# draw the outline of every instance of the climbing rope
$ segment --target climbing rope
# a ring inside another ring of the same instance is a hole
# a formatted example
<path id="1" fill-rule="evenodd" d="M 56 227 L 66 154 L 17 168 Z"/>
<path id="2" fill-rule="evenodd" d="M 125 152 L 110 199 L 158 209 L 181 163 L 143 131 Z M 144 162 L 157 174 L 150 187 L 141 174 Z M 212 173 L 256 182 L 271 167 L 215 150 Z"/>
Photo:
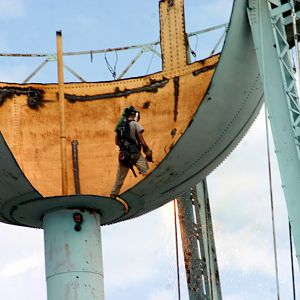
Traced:
<path id="1" fill-rule="evenodd" d="M 277 295 L 277 299 L 280 300 L 279 277 L 278 274 L 278 265 L 277 250 L 276 235 L 275 228 L 274 207 L 273 195 L 272 184 L 272 180 L 271 163 L 270 154 L 269 133 L 268 122 L 267 109 L 265 104 L 265 118 L 266 132 L 267 150 L 268 166 L 269 186 L 270 197 L 271 209 L 272 223 L 273 243 L 274 257 L 275 265 L 276 281 Z"/>
<path id="2" fill-rule="evenodd" d="M 292 55 L 293 64 L 293 68 L 295 75 L 298 75 L 298 77 L 294 76 L 298 79 L 296 79 L 298 90 L 299 88 L 299 83 L 300 85 L 299 78 L 300 74 L 299 73 L 300 68 L 299 45 L 298 47 L 299 39 L 299 35 L 297 29 L 297 22 L 298 18 L 296 14 L 295 7 L 296 3 L 294 2 L 300 2 L 297 0 L 295 1 L 293 0 L 290 1 L 291 9 L 291 13 L 293 28 L 293 33 L 295 46 L 294 48 L 296 59 L 294 59 L 293 51 L 291 51 Z M 295 282 L 294 266 L 293 255 L 293 247 L 292 242 L 291 225 L 289 220 L 289 233 L 290 251 L 291 265 L 292 277 L 293 297 L 294 300 L 296 299 Z"/>
<path id="3" fill-rule="evenodd" d="M 289 221 L 289 234 L 290 250 L 291 265 L 292 275 L 292 279 L 293 295 L 293 300 L 296 300 L 296 296 L 295 283 L 294 264 L 293 257 L 293 249 L 292 242 L 291 225 Z"/>
<path id="4" fill-rule="evenodd" d="M 180 289 L 181 291 L 180 284 L 180 275 L 179 260 L 179 256 L 178 241 L 178 237 L 177 220 L 177 215 L 176 204 L 176 200 L 173 201 L 174 205 L 174 220 L 175 236 L 176 254 L 176 258 L 177 276 L 177 284 L 178 296 L 178 300 L 182 299 L 181 298 L 181 294 Z"/>
<path id="5" fill-rule="evenodd" d="M 208 257 L 207 261 L 208 265 L 208 278 L 210 285 L 211 288 L 209 289 L 210 299 L 213 300 L 213 294 L 212 289 L 213 291 L 212 274 L 211 254 L 210 236 L 210 232 L 209 219 L 210 210 L 209 206 L 208 193 L 206 189 L 207 187 L 206 183 L 206 179 L 203 180 L 204 194 L 205 217 L 206 227 L 206 231 L 207 249 Z"/>
<path id="6" fill-rule="evenodd" d="M 107 65 L 108 70 L 109 70 L 114 80 L 116 79 L 116 69 L 118 61 L 118 54 L 116 50 L 115 52 L 115 62 L 113 68 L 112 66 L 109 62 L 107 58 L 107 52 L 105 52 L 104 59 L 105 57 L 105 61 Z"/>

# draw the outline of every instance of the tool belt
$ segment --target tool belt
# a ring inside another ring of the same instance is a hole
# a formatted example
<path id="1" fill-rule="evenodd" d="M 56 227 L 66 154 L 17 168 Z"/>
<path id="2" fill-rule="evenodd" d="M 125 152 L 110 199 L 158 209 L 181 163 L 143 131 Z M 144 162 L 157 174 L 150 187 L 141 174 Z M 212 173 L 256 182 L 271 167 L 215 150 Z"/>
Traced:
<path id="1" fill-rule="evenodd" d="M 138 158 L 138 152 L 133 154 L 131 154 L 127 151 L 120 151 L 119 154 L 119 162 L 126 167 L 132 170 L 133 173 L 136 178 L 137 176 L 133 168 L 133 167 L 136 162 Z"/>

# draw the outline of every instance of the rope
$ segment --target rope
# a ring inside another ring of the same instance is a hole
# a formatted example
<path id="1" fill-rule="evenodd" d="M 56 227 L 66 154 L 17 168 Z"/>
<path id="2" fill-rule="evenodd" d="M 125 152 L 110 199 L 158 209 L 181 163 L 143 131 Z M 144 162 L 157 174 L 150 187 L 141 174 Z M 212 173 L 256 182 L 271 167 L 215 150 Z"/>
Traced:
<path id="1" fill-rule="evenodd" d="M 177 275 L 177 280 L 178 296 L 178 300 L 182 299 L 181 298 L 180 285 L 180 276 L 179 261 L 179 257 L 178 242 L 178 238 L 177 221 L 177 217 L 176 204 L 176 200 L 174 200 L 174 217 L 175 235 L 176 253 L 176 257 Z"/>
<path id="2" fill-rule="evenodd" d="M 187 39 L 189 49 L 192 56 L 196 59 L 197 55 L 198 43 L 198 36 L 196 35 L 195 37 L 196 39 L 194 48 L 195 50 L 192 49 L 190 45 L 189 40 L 188 41 Z M 188 39 L 188 37 L 186 38 Z"/>
<path id="3" fill-rule="evenodd" d="M 274 207 L 273 195 L 272 184 L 272 180 L 271 163 L 270 154 L 269 133 L 268 124 L 267 109 L 265 104 L 265 116 L 266 132 L 267 148 L 268 168 L 269 183 L 270 199 L 271 207 L 272 223 L 273 243 L 274 257 L 275 265 L 276 281 L 277 295 L 277 299 L 280 300 L 279 277 L 278 274 L 278 269 L 277 248 L 276 237 L 275 228 Z"/>
<path id="4" fill-rule="evenodd" d="M 292 278 L 293 294 L 293 300 L 296 300 L 296 296 L 295 283 L 294 264 L 293 257 L 293 249 L 292 242 L 291 225 L 289 221 L 289 233 L 290 249 L 291 265 L 292 274 Z"/>
<path id="5" fill-rule="evenodd" d="M 107 58 L 107 52 L 105 52 L 105 56 L 104 56 L 107 66 L 107 67 L 115 81 L 116 77 L 116 68 L 118 61 L 118 55 L 117 51 L 115 51 L 115 55 L 116 55 L 114 67 L 112 67 L 112 66 L 109 62 Z"/>
<path id="6" fill-rule="evenodd" d="M 208 278 L 210 285 L 209 293 L 210 295 L 210 299 L 213 300 L 213 294 L 212 275 L 211 256 L 210 235 L 209 217 L 208 214 L 209 210 L 208 209 L 209 204 L 207 188 L 206 181 L 204 178 L 203 182 L 204 192 L 204 202 L 205 208 L 204 206 L 205 212 L 206 231 L 207 247 L 208 259 L 207 257 L 208 268 L 209 274 L 206 274 L 210 277 Z"/>

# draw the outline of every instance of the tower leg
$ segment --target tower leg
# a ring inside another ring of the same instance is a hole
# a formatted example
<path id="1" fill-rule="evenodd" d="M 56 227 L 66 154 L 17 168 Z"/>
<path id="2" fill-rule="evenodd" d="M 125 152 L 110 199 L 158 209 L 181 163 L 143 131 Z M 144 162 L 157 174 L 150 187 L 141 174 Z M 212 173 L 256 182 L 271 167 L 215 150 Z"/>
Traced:
<path id="1" fill-rule="evenodd" d="M 281 5 L 281 1 L 248 0 L 248 15 L 259 66 L 261 76 L 264 87 L 265 101 L 269 117 L 282 183 L 284 193 L 287 206 L 288 214 L 291 225 L 298 263 L 300 267 L 300 204 L 299 200 L 300 182 L 300 107 L 298 94 L 289 49 L 285 26 L 285 20 L 282 12 L 287 13 L 291 8 L 290 2 L 285 5 Z"/>
<path id="2" fill-rule="evenodd" d="M 222 299 L 219 275 L 218 270 L 216 251 L 214 240 L 213 230 L 208 196 L 206 180 L 202 180 L 198 185 L 193 187 L 188 191 L 184 193 L 177 199 L 178 207 L 178 214 L 180 223 L 182 242 L 189 295 L 189 300 L 220 300 Z"/>
<path id="3" fill-rule="evenodd" d="M 46 214 L 43 221 L 44 225 L 44 233 L 45 255 L 46 266 L 47 294 L 48 300 L 67 300 L 71 299 L 82 300 L 104 300 L 103 267 L 102 259 L 100 221 L 100 215 L 95 212 L 82 209 L 64 209 Z"/>

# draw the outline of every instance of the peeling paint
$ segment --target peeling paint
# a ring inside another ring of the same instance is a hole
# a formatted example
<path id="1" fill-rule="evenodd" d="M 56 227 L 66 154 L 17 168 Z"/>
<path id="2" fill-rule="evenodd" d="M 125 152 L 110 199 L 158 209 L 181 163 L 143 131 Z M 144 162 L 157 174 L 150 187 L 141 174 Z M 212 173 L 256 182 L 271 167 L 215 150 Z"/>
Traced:
<path id="1" fill-rule="evenodd" d="M 173 128 L 171 132 L 171 136 L 174 138 L 176 136 L 177 130 L 176 128 Z"/>

